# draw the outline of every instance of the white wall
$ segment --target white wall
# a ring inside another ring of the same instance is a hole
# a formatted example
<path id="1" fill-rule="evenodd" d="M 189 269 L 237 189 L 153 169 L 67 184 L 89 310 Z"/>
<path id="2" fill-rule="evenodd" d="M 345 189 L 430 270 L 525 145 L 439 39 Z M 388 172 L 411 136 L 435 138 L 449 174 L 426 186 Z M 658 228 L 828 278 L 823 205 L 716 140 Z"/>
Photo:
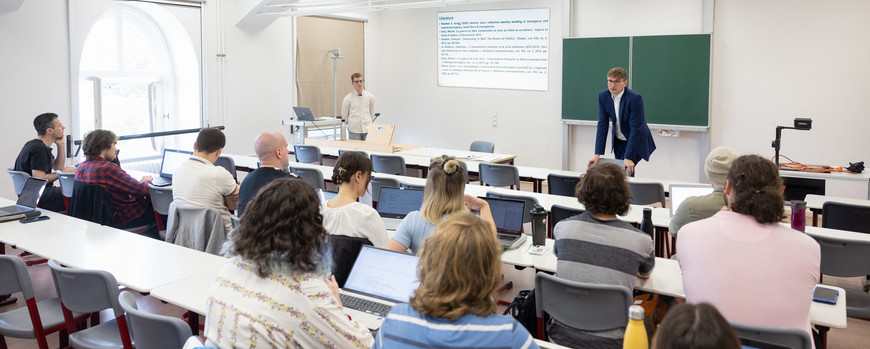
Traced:
<path id="1" fill-rule="evenodd" d="M 446 8 L 386 11 L 372 17 L 368 27 L 370 35 L 367 45 L 371 49 L 367 58 L 367 89 L 376 96 L 376 111 L 382 114 L 378 121 L 397 125 L 393 140 L 395 143 L 418 144 L 444 148 L 467 149 L 473 140 L 486 140 L 496 143 L 496 152 L 517 154 L 517 162 L 521 165 L 559 167 L 561 156 L 560 122 L 561 94 L 561 69 L 563 21 L 562 1 L 558 0 L 485 3 L 478 5 L 452 6 Z M 436 12 L 444 11 L 495 9 L 541 8 L 550 7 L 550 57 L 549 88 L 547 92 L 437 87 L 437 61 Z M 498 126 L 492 127 L 492 114 L 498 114 Z"/>

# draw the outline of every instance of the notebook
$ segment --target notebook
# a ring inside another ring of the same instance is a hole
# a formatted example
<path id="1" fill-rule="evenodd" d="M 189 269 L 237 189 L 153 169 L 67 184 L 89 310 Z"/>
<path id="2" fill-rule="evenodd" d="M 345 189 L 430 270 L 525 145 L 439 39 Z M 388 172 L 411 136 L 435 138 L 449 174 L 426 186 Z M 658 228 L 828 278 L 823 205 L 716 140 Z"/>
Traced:
<path id="1" fill-rule="evenodd" d="M 395 230 L 403 218 L 409 213 L 413 211 L 420 210 L 423 200 L 423 190 L 419 189 L 388 187 L 380 187 L 377 210 L 388 230 Z"/>
<path id="2" fill-rule="evenodd" d="M 310 108 L 306 107 L 293 107 L 294 112 L 296 115 L 298 120 L 301 121 L 315 121 L 315 119 L 312 112 L 311 112 Z"/>
<path id="3" fill-rule="evenodd" d="M 698 196 L 703 196 L 712 193 L 714 189 L 711 185 L 699 184 L 671 184 L 669 187 L 669 195 L 670 201 L 669 206 L 670 212 L 670 216 L 673 217 L 682 202 L 689 197 Z"/>
<path id="4" fill-rule="evenodd" d="M 152 184 L 156 186 L 167 186 L 172 184 L 172 177 L 175 171 L 185 160 L 189 159 L 192 154 L 192 151 L 187 151 L 172 149 L 164 149 L 160 172 L 158 176 L 152 179 Z"/>
<path id="5" fill-rule="evenodd" d="M 419 257 L 409 254 L 376 248 L 371 246 L 364 245 L 358 256 L 340 293 L 341 302 L 347 313 L 362 325 L 374 330 L 379 328 L 383 319 L 393 306 L 398 303 L 407 303 L 414 290 L 420 285 L 417 275 L 417 266 Z"/>
<path id="6" fill-rule="evenodd" d="M 517 200 L 486 197 L 480 197 L 488 202 L 492 216 L 496 226 L 498 240 L 504 249 L 513 249 L 522 245 L 527 239 L 526 234 L 523 234 L 523 220 L 525 209 L 525 202 L 521 200 Z"/>
<path id="7" fill-rule="evenodd" d="M 0 207 L 0 218 L 7 218 L 2 221 L 24 218 L 25 214 L 36 211 L 36 207 L 44 189 L 47 183 L 47 180 L 34 177 L 30 177 L 26 181 L 21 193 L 15 205 L 12 206 Z"/>

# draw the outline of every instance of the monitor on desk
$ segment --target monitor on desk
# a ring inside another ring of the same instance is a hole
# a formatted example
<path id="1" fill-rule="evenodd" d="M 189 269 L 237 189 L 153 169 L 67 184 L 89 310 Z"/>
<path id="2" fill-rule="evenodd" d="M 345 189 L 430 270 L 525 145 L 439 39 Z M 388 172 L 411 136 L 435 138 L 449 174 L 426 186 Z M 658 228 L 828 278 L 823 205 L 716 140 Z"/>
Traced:
<path id="1" fill-rule="evenodd" d="M 669 191 L 670 205 L 669 203 L 671 217 L 674 216 L 681 203 L 687 198 L 695 196 L 703 196 L 712 193 L 714 189 L 711 185 L 697 184 L 671 184 L 669 187 Z"/>

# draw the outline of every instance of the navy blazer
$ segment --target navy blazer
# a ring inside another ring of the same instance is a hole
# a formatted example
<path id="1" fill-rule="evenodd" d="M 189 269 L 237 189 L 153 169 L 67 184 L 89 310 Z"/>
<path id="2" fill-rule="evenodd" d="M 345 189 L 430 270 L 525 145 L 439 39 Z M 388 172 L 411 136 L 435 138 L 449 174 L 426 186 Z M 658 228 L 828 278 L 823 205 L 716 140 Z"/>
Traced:
<path id="1" fill-rule="evenodd" d="M 616 154 L 617 158 L 629 159 L 637 162 L 640 158 L 649 161 L 650 156 L 656 147 L 649 129 L 645 120 L 643 102 L 640 94 L 625 87 L 620 103 L 619 123 L 622 134 L 626 137 L 627 145 L 624 154 Z M 608 129 L 608 121 L 615 128 L 615 113 L 612 96 L 609 90 L 605 89 L 599 93 L 598 99 L 599 107 L 599 117 L 595 145 L 595 154 L 603 155 L 607 141 L 606 136 Z M 611 144 L 615 144 L 616 134 L 612 131 Z"/>

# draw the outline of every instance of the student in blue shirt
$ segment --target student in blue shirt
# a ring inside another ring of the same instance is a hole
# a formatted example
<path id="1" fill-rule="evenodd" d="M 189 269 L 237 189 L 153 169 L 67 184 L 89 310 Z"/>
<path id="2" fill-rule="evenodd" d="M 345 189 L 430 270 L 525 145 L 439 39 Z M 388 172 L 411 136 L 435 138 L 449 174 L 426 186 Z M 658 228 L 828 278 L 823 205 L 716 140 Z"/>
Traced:
<path id="1" fill-rule="evenodd" d="M 468 212 L 453 213 L 436 226 L 432 234 L 423 245 L 418 267 L 419 286 L 408 303 L 394 306 L 384 321 L 377 336 L 374 348 L 416 347 L 421 348 L 539 348 L 527 330 L 510 315 L 496 315 L 497 305 L 492 295 L 501 283 L 501 246 L 494 237 L 488 222 Z"/>
<path id="2" fill-rule="evenodd" d="M 454 213 L 472 210 L 479 210 L 481 218 L 490 223 L 492 236 L 496 236 L 496 227 L 488 203 L 482 199 L 464 194 L 465 182 L 460 162 L 453 156 L 443 155 L 432 159 L 424 191 L 423 203 L 420 210 L 410 212 L 401 222 L 390 240 L 382 248 L 402 252 L 406 252 L 409 248 L 413 254 L 418 254 L 424 242 L 430 235 L 434 227 L 447 216 Z"/>

